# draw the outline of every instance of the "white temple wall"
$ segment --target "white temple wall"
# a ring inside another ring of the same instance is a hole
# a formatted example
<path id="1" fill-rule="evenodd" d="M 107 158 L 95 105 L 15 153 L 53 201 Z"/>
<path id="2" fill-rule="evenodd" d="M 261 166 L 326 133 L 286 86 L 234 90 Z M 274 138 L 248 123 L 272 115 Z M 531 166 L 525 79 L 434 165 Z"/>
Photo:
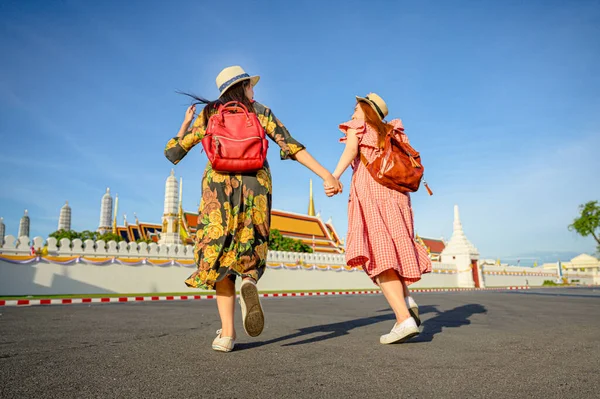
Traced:
<path id="1" fill-rule="evenodd" d="M 195 269 L 192 246 L 125 243 L 62 240 L 58 244 L 54 238 L 47 239 L 47 255 L 31 257 L 31 246 L 38 252 L 44 248 L 45 241 L 38 236 L 32 242 L 26 237 L 7 236 L 0 252 L 6 259 L 0 259 L 0 296 L 17 295 L 53 295 L 68 294 L 198 292 L 185 286 L 184 281 Z M 259 285 L 260 290 L 360 290 L 377 288 L 361 269 L 345 270 L 345 255 L 329 254 L 307 254 L 271 251 L 268 256 L 268 267 Z M 525 286 L 541 286 L 545 280 L 556 280 L 556 274 L 545 270 L 510 266 L 500 267 L 485 265 L 481 270 L 486 287 Z M 465 260 L 457 257 L 444 263 L 434 262 L 432 273 L 423 276 L 422 280 L 412 285 L 411 288 L 448 288 L 473 286 L 472 273 Z M 564 273 L 569 281 L 581 284 L 593 284 L 595 275 L 591 273 Z"/>
<path id="2" fill-rule="evenodd" d="M 200 292 L 186 287 L 184 281 L 195 269 L 195 265 L 187 266 L 174 265 L 158 266 L 149 264 L 132 266 L 115 263 L 96 265 L 83 261 L 65 265 L 40 261 L 35 261 L 28 264 L 15 264 L 0 259 L 0 296 L 25 295 L 97 294 L 102 293 L 137 293 Z M 267 291 L 298 290 L 369 290 L 378 289 L 361 269 L 345 270 L 322 270 L 314 268 L 310 270 L 302 268 L 289 269 L 284 266 L 268 266 L 259 284 L 260 290 Z M 448 288 L 457 287 L 457 273 L 436 272 L 424 276 L 421 280 L 410 288 Z M 448 266 L 443 270 L 451 270 Z"/>
<path id="3" fill-rule="evenodd" d="M 53 238 L 44 241 L 40 236 L 31 241 L 26 236 L 19 239 L 7 235 L 5 244 L 0 250 L 0 255 L 17 257 L 13 259 L 0 259 L 0 295 L 45 295 L 111 293 L 198 292 L 185 286 L 183 282 L 195 269 L 195 264 L 188 264 L 193 258 L 192 246 L 146 244 L 86 241 L 62 239 L 60 243 Z M 377 288 L 361 269 L 345 270 L 345 256 L 337 254 L 307 254 L 270 251 L 268 255 L 268 267 L 259 285 L 261 290 L 360 290 Z M 450 263 L 446 264 L 435 262 L 433 273 L 424 276 L 413 288 L 449 288 L 458 286 L 457 266 Z M 31 247 L 38 253 L 44 250 L 44 257 L 31 258 Z"/>
<path id="4" fill-rule="evenodd" d="M 512 266 L 498 266 L 484 265 L 482 268 L 482 273 L 487 287 L 503 287 L 508 285 L 527 286 L 542 286 L 545 280 L 556 282 L 558 277 L 556 272 L 541 268 L 542 267 L 535 268 Z M 581 285 L 588 285 L 599 284 L 594 280 L 595 276 L 593 272 L 564 272 L 563 275 L 569 283 Z"/>

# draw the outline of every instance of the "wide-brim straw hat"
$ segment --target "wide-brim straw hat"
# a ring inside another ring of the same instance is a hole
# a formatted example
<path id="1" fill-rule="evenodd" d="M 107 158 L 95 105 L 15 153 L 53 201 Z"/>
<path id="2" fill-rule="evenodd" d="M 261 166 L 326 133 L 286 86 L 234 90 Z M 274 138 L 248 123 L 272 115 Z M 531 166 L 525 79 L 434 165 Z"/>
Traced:
<path id="1" fill-rule="evenodd" d="M 380 96 L 375 93 L 370 93 L 364 97 L 356 96 L 357 101 L 361 101 L 366 103 L 372 107 L 376 112 L 379 117 L 383 120 L 388 114 L 388 108 L 385 102 Z"/>
<path id="2" fill-rule="evenodd" d="M 216 84 L 221 96 L 233 85 L 241 81 L 247 80 L 251 81 L 252 86 L 256 85 L 260 79 L 260 76 L 251 76 L 245 72 L 243 68 L 239 66 L 231 66 L 222 70 L 218 75 L 216 79 Z"/>

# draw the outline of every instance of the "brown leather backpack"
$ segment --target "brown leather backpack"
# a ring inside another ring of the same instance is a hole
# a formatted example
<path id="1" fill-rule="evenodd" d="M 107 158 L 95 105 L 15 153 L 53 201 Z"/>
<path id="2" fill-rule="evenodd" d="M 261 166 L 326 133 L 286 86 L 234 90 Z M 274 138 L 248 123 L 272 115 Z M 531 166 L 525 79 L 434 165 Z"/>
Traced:
<path id="1" fill-rule="evenodd" d="M 417 191 L 423 178 L 424 168 L 421 162 L 420 154 L 407 143 L 404 143 L 401 138 L 401 131 L 395 129 L 386 135 L 383 146 L 380 146 L 379 150 L 373 162 L 369 163 L 363 154 L 360 154 L 361 160 L 375 181 L 390 189 L 404 193 Z M 425 181 L 423 180 L 429 195 L 433 194 Z"/>

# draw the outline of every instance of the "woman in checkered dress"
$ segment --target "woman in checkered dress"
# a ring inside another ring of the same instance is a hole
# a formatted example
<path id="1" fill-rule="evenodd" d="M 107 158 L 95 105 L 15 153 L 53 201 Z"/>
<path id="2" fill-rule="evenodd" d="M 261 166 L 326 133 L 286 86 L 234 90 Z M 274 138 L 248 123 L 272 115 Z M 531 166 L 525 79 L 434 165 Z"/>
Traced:
<path id="1" fill-rule="evenodd" d="M 431 263 L 426 248 L 415 241 L 413 218 L 410 195 L 389 189 L 376 182 L 372 177 L 361 160 L 361 154 L 369 163 L 374 160 L 381 141 L 389 131 L 394 130 L 404 142 L 408 142 L 400 120 L 385 121 L 388 112 L 386 103 L 377 94 L 371 93 L 365 97 L 357 97 L 357 103 L 351 120 L 340 125 L 340 129 L 346 136 L 339 140 L 346 143 L 346 147 L 333 174 L 338 180 L 348 166 L 352 165 L 353 173 L 349 197 L 349 218 L 346 259 L 348 266 L 361 266 L 375 284 L 379 285 L 395 314 L 397 321 L 390 333 L 382 336 L 380 342 L 385 344 L 404 341 L 418 334 L 420 321 L 418 314 L 418 306 L 410 295 L 407 286 L 420 280 L 422 274 L 431 272 Z"/>

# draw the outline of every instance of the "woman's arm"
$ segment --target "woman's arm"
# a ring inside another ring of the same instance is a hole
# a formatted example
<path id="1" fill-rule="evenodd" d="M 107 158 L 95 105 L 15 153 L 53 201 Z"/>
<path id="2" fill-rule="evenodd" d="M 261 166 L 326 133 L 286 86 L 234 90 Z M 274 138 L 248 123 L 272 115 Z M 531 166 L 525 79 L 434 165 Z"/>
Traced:
<path id="1" fill-rule="evenodd" d="M 359 150 L 358 138 L 355 129 L 348 129 L 347 132 L 346 146 L 339 160 L 337 167 L 333 173 L 333 177 L 339 180 L 342 175 L 358 154 Z"/>
<path id="2" fill-rule="evenodd" d="M 182 159 L 183 159 L 192 147 L 199 143 L 204 135 L 204 120 L 201 113 L 196 120 L 191 130 L 190 131 L 190 126 L 194 117 L 195 109 L 195 105 L 191 105 L 187 110 L 182 124 L 176 136 L 169 140 L 165 149 L 165 155 L 173 164 L 177 164 Z"/>
<path id="3" fill-rule="evenodd" d="M 195 105 L 193 105 L 187 108 L 184 120 L 176 137 L 181 138 L 184 136 L 184 135 L 188 130 L 193 120 L 194 115 L 195 111 Z"/>
<path id="4" fill-rule="evenodd" d="M 325 168 L 317 161 L 313 157 L 305 148 L 295 154 L 294 156 L 297 161 L 312 171 L 316 174 L 323 179 L 325 187 L 330 187 L 335 188 L 335 193 L 338 193 L 342 191 L 342 187 L 340 182 Z"/>

